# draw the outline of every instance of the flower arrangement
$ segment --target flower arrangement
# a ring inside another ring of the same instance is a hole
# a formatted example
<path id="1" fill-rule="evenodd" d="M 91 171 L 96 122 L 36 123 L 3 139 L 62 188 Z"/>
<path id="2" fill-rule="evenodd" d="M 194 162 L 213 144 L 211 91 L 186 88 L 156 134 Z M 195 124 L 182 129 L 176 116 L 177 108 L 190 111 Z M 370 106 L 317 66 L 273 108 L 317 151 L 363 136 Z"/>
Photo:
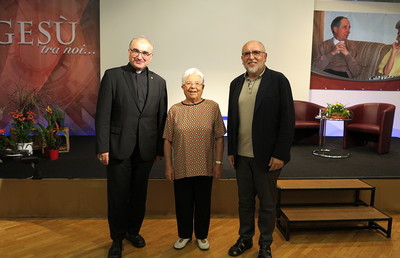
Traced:
<path id="1" fill-rule="evenodd" d="M 13 128 L 11 131 L 11 134 L 13 138 L 16 143 L 26 143 L 31 142 L 33 141 L 32 136 L 33 132 L 36 128 L 35 124 L 37 123 L 36 118 L 35 120 L 36 115 L 34 112 L 30 111 L 25 111 L 27 112 L 16 110 L 15 111 L 8 113 L 12 116 L 13 122 L 12 124 Z"/>
<path id="2" fill-rule="evenodd" d="M 58 123 L 59 116 L 59 112 L 63 112 L 60 109 L 57 114 L 52 107 L 48 106 L 47 106 L 45 115 L 44 116 L 48 124 L 47 128 L 38 122 L 39 129 L 38 127 L 39 131 L 46 145 L 46 148 L 50 150 L 58 150 L 61 146 L 63 142 L 61 135 L 63 134 L 60 130 Z"/>
<path id="3" fill-rule="evenodd" d="M 327 106 L 323 111 L 323 115 L 327 117 L 334 118 L 345 118 L 347 119 L 352 117 L 352 112 L 345 107 L 342 103 L 336 102 L 338 103 L 332 104 L 327 104 Z"/>
<path id="4" fill-rule="evenodd" d="M 50 100 L 50 95 L 45 91 L 37 89 L 33 89 L 28 85 L 24 87 L 17 84 L 16 89 L 10 96 L 8 101 L 4 107 L 0 108 L 0 113 L 6 108 L 12 118 L 12 123 L 10 133 L 10 137 L 3 137 L 1 145 L 7 144 L 12 146 L 18 148 L 17 143 L 28 143 L 33 141 L 38 143 L 43 142 L 42 146 L 46 146 L 47 149 L 51 149 L 58 150 L 62 145 L 64 143 L 62 135 L 64 135 L 62 130 L 65 113 L 59 106 Z M 40 124 L 44 119 L 47 123 L 47 125 Z M 15 110 L 16 111 L 9 112 L 11 110 Z M 36 137 L 40 134 L 40 138 Z"/>
<path id="5" fill-rule="evenodd" d="M 8 111 L 15 110 L 8 113 L 12 116 L 12 121 L 10 135 L 10 139 L 14 144 L 19 143 L 25 143 L 32 142 L 34 138 L 33 136 L 36 129 L 36 117 L 40 115 L 41 112 L 44 108 L 44 102 L 46 98 L 47 94 L 43 92 L 39 92 L 38 90 L 27 87 L 23 87 L 17 84 L 14 92 L 9 96 L 8 101 L 2 109 L 2 110 L 7 109 Z"/>

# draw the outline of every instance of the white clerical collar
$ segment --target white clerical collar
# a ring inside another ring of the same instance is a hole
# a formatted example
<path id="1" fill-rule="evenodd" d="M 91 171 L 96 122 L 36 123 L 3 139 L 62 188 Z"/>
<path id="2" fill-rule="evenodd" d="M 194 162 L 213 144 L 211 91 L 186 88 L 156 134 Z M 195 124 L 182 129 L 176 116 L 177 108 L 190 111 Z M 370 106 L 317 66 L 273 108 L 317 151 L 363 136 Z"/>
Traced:
<path id="1" fill-rule="evenodd" d="M 143 70 L 136 70 L 136 72 L 135 70 L 136 74 L 141 74 Z"/>

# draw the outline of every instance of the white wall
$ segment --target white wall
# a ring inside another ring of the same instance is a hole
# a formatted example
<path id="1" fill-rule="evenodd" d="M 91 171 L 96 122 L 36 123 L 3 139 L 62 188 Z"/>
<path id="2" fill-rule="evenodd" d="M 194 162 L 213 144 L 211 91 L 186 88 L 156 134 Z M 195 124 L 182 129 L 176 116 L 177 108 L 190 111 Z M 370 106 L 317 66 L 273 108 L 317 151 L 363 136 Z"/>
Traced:
<path id="1" fill-rule="evenodd" d="M 309 90 L 313 20 L 314 9 L 321 10 L 400 13 L 400 4 L 330 1 L 312 0 L 183 0 L 148 0 L 144 1 L 132 0 L 100 0 L 100 36 L 101 58 L 101 76 L 107 68 L 126 64 L 128 60 L 127 55 L 128 44 L 132 37 L 143 35 L 152 40 L 155 46 L 155 55 L 149 68 L 166 78 L 169 96 L 169 106 L 182 100 L 184 96 L 180 88 L 180 79 L 184 70 L 195 66 L 204 72 L 206 79 L 206 86 L 203 97 L 215 100 L 220 104 L 222 115 L 227 115 L 228 94 L 230 81 L 244 71 L 240 58 L 241 48 L 246 41 L 254 39 L 261 41 L 265 44 L 268 54 L 267 64 L 269 68 L 283 72 L 291 82 L 294 99 L 309 100 L 324 105 L 328 102 L 342 101 L 342 91 L 328 91 L 318 92 Z M 396 103 L 397 107 L 400 115 L 400 99 L 399 92 L 386 92 L 377 100 L 376 93 L 354 92 L 345 92 L 349 94 L 354 94 L 350 101 L 372 97 L 377 101 Z M 392 96 L 397 93 L 395 101 L 388 101 L 386 96 Z M 396 118 L 397 128 L 400 127 L 399 119 Z"/>
<path id="2" fill-rule="evenodd" d="M 100 0 L 101 54 L 101 74 L 108 68 L 128 63 L 127 50 L 130 39 L 135 36 L 144 35 L 153 41 L 155 48 L 155 55 L 149 67 L 166 79 L 169 93 L 169 106 L 184 99 L 180 84 L 182 74 L 187 68 L 197 67 L 205 74 L 206 84 L 203 97 L 215 100 L 219 103 L 223 116 L 227 115 L 229 84 L 232 79 L 244 72 L 240 57 L 242 45 L 246 42 L 253 39 L 262 41 L 265 45 L 268 53 L 267 65 L 271 68 L 283 72 L 291 82 L 295 97 L 299 99 L 307 99 L 309 88 L 309 76 L 311 61 L 311 46 L 314 0 L 245 0 L 149 0 L 143 1 L 121 0 Z"/>

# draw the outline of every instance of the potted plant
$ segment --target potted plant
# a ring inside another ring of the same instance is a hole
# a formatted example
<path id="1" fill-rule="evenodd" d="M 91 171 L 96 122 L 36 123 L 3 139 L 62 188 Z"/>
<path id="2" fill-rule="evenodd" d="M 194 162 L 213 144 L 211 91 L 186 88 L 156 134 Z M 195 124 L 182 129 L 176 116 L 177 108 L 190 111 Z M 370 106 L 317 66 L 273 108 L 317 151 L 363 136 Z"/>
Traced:
<path id="1" fill-rule="evenodd" d="M 44 155 L 51 160 L 57 160 L 59 155 L 59 150 L 61 146 L 63 143 L 62 137 L 63 133 L 61 132 L 60 131 L 57 123 L 55 123 L 55 127 L 46 127 L 39 123 L 38 124 L 39 128 L 38 129 L 41 136 L 43 140 L 43 145 Z"/>
<path id="2" fill-rule="evenodd" d="M 38 128 L 44 142 L 44 150 L 45 156 L 52 160 L 58 159 L 58 153 L 60 148 L 63 143 L 62 136 L 64 134 L 60 129 L 59 125 L 57 121 L 60 117 L 60 114 L 63 113 L 59 108 L 53 105 L 53 109 L 50 105 L 46 107 L 44 117 L 48 123 L 47 127 L 43 126 L 42 124 L 38 123 L 39 128 Z"/>
<path id="3" fill-rule="evenodd" d="M 44 106 L 44 101 L 46 100 L 47 94 L 38 91 L 34 89 L 25 88 L 17 85 L 16 89 L 9 97 L 8 101 L 2 110 L 7 109 L 12 118 L 12 122 L 10 132 L 10 141 L 17 150 L 23 150 L 28 149 L 28 155 L 33 154 L 33 143 L 35 139 L 36 129 L 35 125 L 36 123 L 36 118 L 40 113 Z"/>
<path id="4" fill-rule="evenodd" d="M 336 103 L 334 104 L 327 104 L 327 106 L 323 111 L 323 115 L 329 118 L 336 119 L 351 119 L 353 114 L 352 113 L 352 112 L 345 107 L 342 103 Z"/>
<path id="5" fill-rule="evenodd" d="M 50 160 L 54 160 L 58 159 L 59 150 L 63 143 L 62 137 L 64 134 L 60 129 L 59 124 L 57 120 L 64 117 L 64 112 L 54 104 L 51 106 L 47 106 L 43 116 L 47 122 L 47 127 L 43 126 L 42 124 L 38 123 L 39 128 L 38 129 L 41 136 L 43 140 L 43 149 L 45 156 L 49 158 Z"/>
<path id="6" fill-rule="evenodd" d="M 33 134 L 35 129 L 36 119 L 35 120 L 36 114 L 31 111 L 24 111 L 16 110 L 9 113 L 12 117 L 13 120 L 11 132 L 11 140 L 15 142 L 17 150 L 22 151 L 28 151 L 28 155 L 33 155 Z"/>

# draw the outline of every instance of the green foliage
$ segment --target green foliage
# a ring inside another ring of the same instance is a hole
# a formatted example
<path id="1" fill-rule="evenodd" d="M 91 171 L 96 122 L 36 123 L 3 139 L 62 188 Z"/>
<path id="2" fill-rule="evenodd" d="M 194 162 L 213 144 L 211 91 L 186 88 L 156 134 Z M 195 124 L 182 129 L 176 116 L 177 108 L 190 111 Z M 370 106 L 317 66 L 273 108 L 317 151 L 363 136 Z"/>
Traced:
<path id="1" fill-rule="evenodd" d="M 16 142 L 19 143 L 24 143 L 31 142 L 32 138 L 31 134 L 32 134 L 35 128 L 36 119 L 35 121 L 36 114 L 29 110 L 30 111 L 21 111 L 18 110 L 8 113 L 12 116 L 13 122 L 12 124 L 13 130 L 11 130 L 11 133 L 14 137 Z"/>
<path id="2" fill-rule="evenodd" d="M 34 134 L 38 131 L 49 149 L 59 149 L 63 143 L 63 137 L 64 133 L 59 130 L 59 123 L 65 119 L 65 112 L 58 106 L 54 102 L 50 101 L 50 95 L 42 90 L 31 89 L 29 86 L 23 87 L 17 84 L 16 90 L 9 96 L 9 99 L 5 106 L 0 108 L 0 112 L 7 108 L 9 110 L 15 110 L 9 113 L 12 118 L 12 126 L 9 137 L 4 136 L 0 143 L 0 147 L 11 144 L 13 146 L 17 143 L 23 143 L 32 142 Z M 38 124 L 36 120 L 38 116 L 42 116 L 46 121 L 48 125 L 46 127 L 41 124 Z"/>
<path id="3" fill-rule="evenodd" d="M 352 112 L 346 108 L 343 104 L 339 103 L 334 103 L 336 104 L 327 104 L 327 106 L 324 110 L 324 115 L 328 116 L 326 117 L 337 116 L 343 116 L 347 118 L 352 118 Z"/>
<path id="4" fill-rule="evenodd" d="M 48 124 L 48 128 L 54 128 L 56 127 L 56 123 L 59 123 L 64 120 L 65 116 L 65 112 L 56 105 L 52 104 L 54 105 L 50 105 L 44 110 L 46 111 L 44 115 L 43 116 L 46 120 Z"/>
<path id="5" fill-rule="evenodd" d="M 63 142 L 62 137 L 63 135 L 64 137 L 64 133 L 59 131 L 59 129 L 57 125 L 53 128 L 54 127 L 46 127 L 39 123 L 38 124 L 38 130 L 48 149 L 53 150 L 58 150 L 61 146 Z"/>
<path id="6" fill-rule="evenodd" d="M 13 149 L 13 148 L 15 145 L 15 143 L 11 140 L 9 136 L 4 135 L 0 135 L 0 149 L 1 151 L 9 149 Z"/>

